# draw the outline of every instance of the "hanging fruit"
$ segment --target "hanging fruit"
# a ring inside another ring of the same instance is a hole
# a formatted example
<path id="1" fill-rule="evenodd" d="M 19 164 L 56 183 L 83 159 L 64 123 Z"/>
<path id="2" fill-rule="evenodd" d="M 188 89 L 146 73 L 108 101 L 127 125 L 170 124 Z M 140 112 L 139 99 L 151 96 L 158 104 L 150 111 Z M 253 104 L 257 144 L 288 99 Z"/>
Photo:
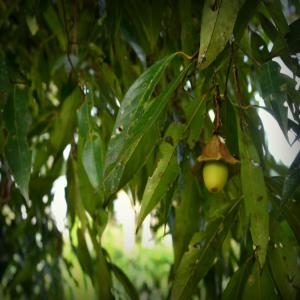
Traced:
<path id="1" fill-rule="evenodd" d="M 228 179 L 229 175 L 235 172 L 240 162 L 230 154 L 225 143 L 225 140 L 219 135 L 215 134 L 204 148 L 202 154 L 196 160 L 202 165 L 203 169 L 203 177 L 204 183 L 207 189 L 212 193 L 216 193 L 222 190 L 226 184 Z"/>

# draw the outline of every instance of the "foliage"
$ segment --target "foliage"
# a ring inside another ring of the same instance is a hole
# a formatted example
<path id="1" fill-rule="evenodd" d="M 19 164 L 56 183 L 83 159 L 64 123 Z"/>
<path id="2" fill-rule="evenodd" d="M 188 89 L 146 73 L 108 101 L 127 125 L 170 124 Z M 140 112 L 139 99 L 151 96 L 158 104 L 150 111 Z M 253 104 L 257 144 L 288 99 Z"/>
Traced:
<path id="1" fill-rule="evenodd" d="M 137 232 L 145 217 L 150 214 L 155 217 L 154 232 L 167 225 L 173 238 L 174 258 L 168 279 L 170 300 L 205 297 L 209 299 L 296 299 L 300 289 L 299 258 L 300 225 L 299 152 L 289 169 L 274 160 L 268 150 L 258 110 L 265 109 L 275 118 L 289 143 L 300 142 L 300 94 L 296 87 L 296 76 L 300 76 L 299 43 L 300 6 L 298 1 L 267 0 L 263 1 L 245 0 L 202 1 L 190 0 L 107 1 L 103 0 L 11 1 L 0 0 L 0 215 L 0 296 L 10 299 L 66 299 L 63 270 L 67 270 L 72 278 L 72 263 L 62 253 L 64 241 L 51 216 L 50 207 L 53 200 L 52 185 L 61 174 L 68 178 L 66 190 L 68 229 L 73 232 L 69 242 L 83 272 L 89 277 L 98 299 L 118 298 L 115 286 L 123 285 L 124 298 L 138 299 L 138 291 L 127 275 L 127 270 L 117 265 L 102 241 L 102 235 L 112 213 L 113 202 L 119 190 L 124 189 L 141 203 Z M 196 159 L 216 129 L 224 137 L 230 152 L 241 160 L 241 168 L 229 181 L 225 189 L 217 194 L 210 194 L 205 188 L 197 170 Z M 221 96 L 221 127 L 215 128 L 207 112 L 216 109 L 214 98 Z M 291 78 L 280 73 L 279 58 L 292 74 Z M 256 99 L 259 94 L 266 105 L 261 109 Z M 71 151 L 67 158 L 63 154 L 69 147 Z"/>

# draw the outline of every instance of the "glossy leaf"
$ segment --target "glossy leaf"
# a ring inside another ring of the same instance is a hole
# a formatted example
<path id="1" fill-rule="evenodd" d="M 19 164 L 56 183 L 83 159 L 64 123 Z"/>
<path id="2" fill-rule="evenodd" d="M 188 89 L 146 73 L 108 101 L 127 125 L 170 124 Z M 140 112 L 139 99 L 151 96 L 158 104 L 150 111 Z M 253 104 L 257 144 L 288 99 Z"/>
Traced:
<path id="1" fill-rule="evenodd" d="M 219 53 L 223 50 L 231 36 L 233 32 L 235 22 L 238 15 L 240 9 L 244 1 L 242 0 L 233 0 L 235 1 L 225 0 L 211 3 L 213 2 L 206 0 L 204 6 L 202 16 L 201 26 L 200 41 L 200 46 L 198 60 L 201 69 L 203 69 L 209 66 L 216 58 Z"/>
<path id="2" fill-rule="evenodd" d="M 179 180 L 179 189 L 178 193 L 179 203 L 175 210 L 175 221 L 173 233 L 174 255 L 174 267 L 175 273 L 184 252 L 188 249 L 188 247 L 191 239 L 194 234 L 200 227 L 200 215 L 199 210 L 201 203 L 204 199 L 202 197 L 200 187 L 198 182 L 198 178 L 193 174 L 192 175 L 191 166 L 186 162 L 181 173 Z"/>
<path id="3" fill-rule="evenodd" d="M 82 162 L 87 175 L 88 176 L 90 181 L 94 188 L 94 189 L 98 189 L 103 176 L 103 169 L 104 153 L 103 144 L 101 139 L 99 136 L 95 135 L 94 137 L 91 137 L 87 139 L 83 149 L 82 152 Z"/>
<path id="4" fill-rule="evenodd" d="M 5 146 L 5 155 L 13 176 L 22 194 L 26 200 L 29 200 L 28 188 L 31 170 L 31 152 L 28 145 L 27 136 L 30 124 L 30 118 L 28 108 L 28 94 L 26 90 L 22 90 L 18 88 L 15 88 L 12 94 L 8 99 L 4 114 L 4 125 L 8 132 L 7 142 Z"/>
<path id="5" fill-rule="evenodd" d="M 108 195 L 112 194 L 118 187 L 126 164 L 134 152 L 135 149 L 145 133 L 145 129 L 151 127 L 155 122 L 168 102 L 170 97 L 175 90 L 185 74 L 187 68 L 176 76 L 166 89 L 155 99 L 149 102 L 153 90 L 157 84 L 167 66 L 176 55 L 175 53 L 159 61 L 148 69 L 135 81 L 126 94 L 120 108 L 108 147 L 105 164 L 105 190 Z"/>
<path id="6" fill-rule="evenodd" d="M 224 217 L 218 217 L 208 224 L 204 232 L 195 234 L 191 242 L 188 250 L 184 254 L 181 260 L 176 273 L 171 293 L 171 299 L 189 299 L 192 295 L 198 283 L 206 274 L 212 266 L 217 256 L 217 250 L 222 244 L 229 230 L 232 225 L 236 215 L 236 211 L 238 206 L 238 202 L 234 202 L 228 210 L 224 212 Z"/>
<path id="7" fill-rule="evenodd" d="M 165 195 L 170 188 L 173 182 L 179 174 L 179 168 L 176 157 L 175 147 L 164 141 L 160 146 L 160 157 L 156 168 L 152 176 L 148 180 L 142 200 L 141 204 L 141 208 L 138 219 L 137 224 L 137 229 L 141 226 L 142 222 L 149 213 Z"/>
<path id="8" fill-rule="evenodd" d="M 241 164 L 241 183 L 244 196 L 245 209 L 247 217 L 250 217 L 250 229 L 253 243 L 256 248 L 256 251 L 260 265 L 263 266 L 265 261 L 269 236 L 269 227 L 268 196 L 266 186 L 265 184 L 263 171 L 260 165 L 259 157 L 256 149 L 246 130 L 242 130 L 239 126 L 239 144 Z"/>

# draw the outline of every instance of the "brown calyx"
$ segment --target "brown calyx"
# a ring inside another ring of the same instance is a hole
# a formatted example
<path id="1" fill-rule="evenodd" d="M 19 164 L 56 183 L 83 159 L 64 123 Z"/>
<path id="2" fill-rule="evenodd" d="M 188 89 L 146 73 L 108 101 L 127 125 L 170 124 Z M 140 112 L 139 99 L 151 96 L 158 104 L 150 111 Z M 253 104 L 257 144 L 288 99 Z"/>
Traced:
<path id="1" fill-rule="evenodd" d="M 202 164 L 207 161 L 222 161 L 226 163 L 230 167 L 231 171 L 235 171 L 234 167 L 240 164 L 240 161 L 231 155 L 227 147 L 223 138 L 219 135 L 215 134 L 204 148 L 201 155 L 197 158 L 197 161 L 201 164 Z"/>

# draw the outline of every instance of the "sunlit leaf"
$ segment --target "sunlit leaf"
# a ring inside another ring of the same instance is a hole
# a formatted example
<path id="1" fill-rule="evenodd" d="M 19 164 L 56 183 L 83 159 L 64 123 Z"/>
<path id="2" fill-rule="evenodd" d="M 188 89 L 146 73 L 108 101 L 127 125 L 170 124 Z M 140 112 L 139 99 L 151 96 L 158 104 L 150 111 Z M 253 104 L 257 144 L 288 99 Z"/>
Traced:
<path id="1" fill-rule="evenodd" d="M 145 218 L 148 214 L 164 196 L 171 187 L 172 182 L 175 180 L 179 172 L 179 168 L 176 157 L 175 146 L 170 145 L 169 143 L 163 142 L 160 146 L 160 152 L 161 154 L 156 168 L 152 176 L 148 180 L 142 200 L 142 204 L 137 223 L 137 228 L 139 228 Z"/>
<path id="2" fill-rule="evenodd" d="M 151 127 L 155 122 L 168 102 L 170 97 L 185 74 L 186 70 L 179 73 L 162 93 L 156 98 L 149 102 L 152 93 L 162 74 L 167 66 L 176 55 L 175 53 L 157 62 L 143 73 L 134 83 L 130 88 L 121 104 L 113 131 L 108 147 L 105 164 L 105 190 L 108 195 L 116 191 L 127 163 L 145 132 L 145 129 Z"/>

